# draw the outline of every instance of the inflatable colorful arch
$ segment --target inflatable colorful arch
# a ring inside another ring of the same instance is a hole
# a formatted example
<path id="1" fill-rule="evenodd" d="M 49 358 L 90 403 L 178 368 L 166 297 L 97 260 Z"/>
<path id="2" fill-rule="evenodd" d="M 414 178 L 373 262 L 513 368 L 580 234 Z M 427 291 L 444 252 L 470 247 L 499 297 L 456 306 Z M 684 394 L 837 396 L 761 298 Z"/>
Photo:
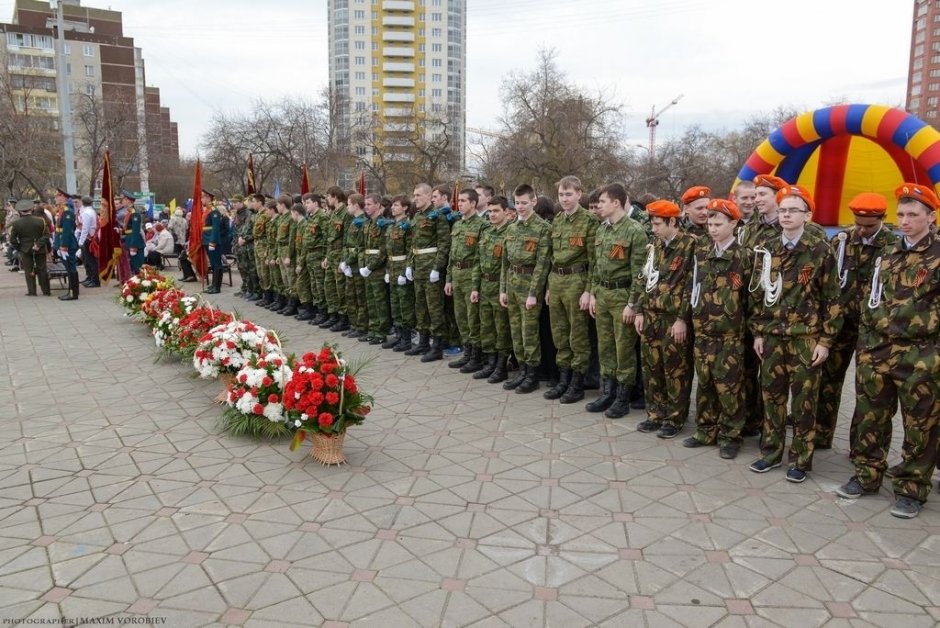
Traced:
<path id="1" fill-rule="evenodd" d="M 758 174 L 775 174 L 787 181 L 805 186 L 813 193 L 817 208 L 813 219 L 824 226 L 852 223 L 852 216 L 847 207 L 850 200 L 860 192 L 877 192 L 889 198 L 889 221 L 894 221 L 893 190 L 904 181 L 932 185 L 940 193 L 940 131 L 903 110 L 880 105 L 848 104 L 828 107 L 800 114 L 777 129 L 753 152 L 739 172 L 737 181 L 751 180 Z"/>

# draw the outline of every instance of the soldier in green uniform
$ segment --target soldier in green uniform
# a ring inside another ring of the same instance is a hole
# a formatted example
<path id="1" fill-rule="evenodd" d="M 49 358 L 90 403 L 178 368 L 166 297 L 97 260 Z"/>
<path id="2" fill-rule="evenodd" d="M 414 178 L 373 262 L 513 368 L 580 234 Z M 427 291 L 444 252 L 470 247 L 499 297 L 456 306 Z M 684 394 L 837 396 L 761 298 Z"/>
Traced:
<path id="1" fill-rule="evenodd" d="M 480 333 L 479 303 L 471 300 L 470 296 L 474 291 L 479 292 L 479 279 L 474 277 L 478 264 L 480 236 L 488 223 L 477 213 L 478 193 L 473 189 L 468 188 L 460 191 L 457 202 L 460 218 L 451 228 L 451 245 L 444 289 L 445 294 L 453 298 L 455 317 L 464 351 L 463 356 L 457 360 L 450 362 L 448 366 L 452 368 L 459 368 L 461 373 L 474 373 L 483 367 Z"/>
<path id="2" fill-rule="evenodd" d="M 274 218 L 276 210 L 273 206 L 269 207 L 262 194 L 257 193 L 251 196 L 251 202 L 258 207 L 258 215 L 254 222 L 253 228 L 256 268 L 263 297 L 254 303 L 262 307 L 270 305 L 275 298 L 271 273 L 271 268 L 268 264 L 270 253 L 267 238 L 267 232 Z"/>
<path id="3" fill-rule="evenodd" d="M 76 217 L 69 200 L 74 196 L 60 189 L 56 189 L 55 199 L 58 210 L 55 222 L 55 232 L 52 246 L 56 256 L 62 260 L 66 270 L 68 281 L 68 291 L 65 295 L 59 296 L 59 300 L 66 301 L 77 300 L 79 296 L 79 279 L 76 254 L 79 248 L 75 234 L 76 226 Z"/>
<path id="4" fill-rule="evenodd" d="M 549 310 L 553 342 L 557 352 L 556 361 L 559 371 L 559 379 L 556 385 L 544 393 L 543 397 L 550 400 L 559 399 L 562 404 L 574 403 L 584 398 L 584 377 L 589 363 L 591 352 L 589 333 L 588 311 L 590 303 L 590 281 L 594 250 L 594 241 L 598 223 L 597 219 L 579 204 L 583 193 L 581 181 L 576 176 L 565 176 L 557 184 L 558 198 L 562 211 L 557 214 L 551 224 L 551 271 L 548 278 L 547 303 Z"/>
<path id="5" fill-rule="evenodd" d="M 822 368 L 842 322 L 838 279 L 835 269 L 835 259 L 826 240 L 813 237 L 805 227 L 815 207 L 807 191 L 798 185 L 782 187 L 777 197 L 781 236 L 764 241 L 755 251 L 760 257 L 759 268 L 756 261 L 752 281 L 761 288 L 754 293 L 754 314 L 751 322 L 754 338 L 754 349 L 761 361 L 761 386 L 763 391 L 765 418 L 763 425 L 760 457 L 749 466 L 753 472 L 763 473 L 782 465 L 786 441 L 788 400 L 794 435 L 789 451 L 790 468 L 785 476 L 788 481 L 798 483 L 805 480 L 813 460 L 817 403 Z"/>
<path id="6" fill-rule="evenodd" d="M 479 303 L 481 339 L 484 367 L 472 375 L 476 379 L 484 379 L 493 384 L 507 380 L 507 361 L 513 349 L 511 331 L 507 308 L 502 307 L 499 300 L 502 260 L 505 250 L 505 236 L 511 223 L 509 216 L 507 199 L 502 196 L 493 196 L 489 202 L 487 209 L 488 228 L 481 231 L 479 247 L 478 264 L 474 270 L 473 283 L 479 286 L 478 292 L 471 292 L 470 300 Z"/>
<path id="7" fill-rule="evenodd" d="M 356 193 L 349 196 L 347 200 L 347 212 L 351 220 L 350 224 L 344 229 L 343 260 L 339 266 L 346 278 L 345 285 L 345 301 L 350 328 L 344 335 L 350 338 L 360 338 L 364 341 L 368 338 L 369 315 L 367 307 L 366 288 L 364 279 L 359 272 L 359 256 L 364 247 L 366 232 L 370 221 L 363 211 L 364 197 Z"/>
<path id="8" fill-rule="evenodd" d="M 276 199 L 276 204 L 278 216 L 275 220 L 276 238 L 276 267 L 280 277 L 280 297 L 277 303 L 269 309 L 279 313 L 288 308 L 294 296 L 293 288 L 294 272 L 294 267 L 292 266 L 291 253 L 293 246 L 292 237 L 292 223 L 291 210 L 292 200 L 290 196 L 283 194 Z"/>
<path id="9" fill-rule="evenodd" d="M 444 310 L 443 275 L 446 271 L 450 245 L 450 225 L 445 214 L 431 205 L 432 187 L 425 183 L 417 185 L 414 191 L 414 204 L 416 212 L 413 221 L 412 248 L 406 269 L 406 278 L 415 282 L 415 295 L 416 324 L 419 334 L 419 344 L 405 352 L 406 355 L 422 355 L 421 362 L 429 362 L 443 359 L 443 346 L 446 342 L 447 331 Z"/>
<path id="10" fill-rule="evenodd" d="M 752 351 L 751 346 L 745 343 L 744 331 L 747 324 L 749 301 L 748 287 L 751 275 L 751 254 L 737 242 L 735 233 L 741 214 L 735 203 L 721 199 L 715 199 L 709 202 L 708 227 L 712 244 L 698 246 L 694 252 L 693 267 L 686 293 L 690 300 L 694 338 L 694 361 L 698 384 L 696 399 L 696 432 L 682 442 L 685 447 L 694 448 L 718 444 L 720 458 L 733 459 L 738 455 L 742 442 L 742 431 L 744 424 L 744 400 L 745 354 Z"/>
<path id="11" fill-rule="evenodd" d="M 265 308 L 273 311 L 280 309 L 287 303 L 284 295 L 284 288 L 283 279 L 280 269 L 278 251 L 278 233 L 280 225 L 285 219 L 279 211 L 277 201 L 272 199 L 266 202 L 269 219 L 266 224 L 265 240 L 268 252 L 267 261 L 272 287 L 272 298 Z"/>
<path id="12" fill-rule="evenodd" d="M 279 254 L 281 255 L 282 271 L 287 289 L 287 305 L 276 312 L 284 316 L 296 316 L 298 312 L 299 299 L 297 275 L 297 268 L 301 251 L 303 235 L 303 222 L 305 218 L 305 211 L 303 205 L 298 202 L 293 202 L 293 197 L 287 197 L 289 204 L 288 221 L 287 246 L 279 248 Z"/>
<path id="13" fill-rule="evenodd" d="M 660 200 L 648 204 L 646 210 L 650 214 L 655 239 L 648 247 L 647 259 L 640 277 L 641 284 L 636 293 L 634 326 L 641 338 L 641 362 L 646 390 L 646 406 L 648 418 L 637 425 L 638 432 L 657 432 L 657 438 L 673 439 L 685 424 L 689 411 L 693 372 L 691 310 L 686 292 L 687 282 L 692 273 L 693 254 L 698 238 L 680 229 L 680 208 L 670 201 Z"/>
<path id="14" fill-rule="evenodd" d="M 688 188 L 681 196 L 683 207 L 683 230 L 702 242 L 709 242 L 707 226 L 708 211 L 707 207 L 711 196 L 711 189 L 701 185 Z"/>
<path id="15" fill-rule="evenodd" d="M 128 251 L 129 263 L 132 274 L 136 274 L 144 264 L 145 258 L 144 252 L 145 244 L 143 232 L 143 221 L 140 213 L 134 205 L 134 196 L 129 192 L 122 192 L 122 200 L 126 212 L 124 217 L 123 232 L 123 241 Z"/>
<path id="16" fill-rule="evenodd" d="M 892 419 L 900 403 L 904 433 L 901 464 L 893 471 L 893 490 L 896 500 L 890 514 L 900 518 L 912 518 L 918 515 L 931 489 L 930 480 L 937 461 L 940 414 L 940 354 L 940 240 L 934 227 L 940 200 L 930 187 L 905 182 L 896 190 L 898 226 L 903 237 L 900 241 L 886 247 L 876 262 L 870 286 L 863 299 L 856 364 L 856 387 L 857 403 L 851 428 L 855 436 L 851 456 L 856 475 L 835 492 L 842 497 L 853 498 L 878 491 L 882 482 L 892 435 Z"/>
<path id="17" fill-rule="evenodd" d="M 235 212 L 236 245 L 235 250 L 237 265 L 241 275 L 242 283 L 240 292 L 235 295 L 250 301 L 260 298 L 254 255 L 254 223 L 257 211 L 250 199 L 246 205 L 243 195 L 237 194 L 232 199 Z"/>
<path id="18" fill-rule="evenodd" d="M 299 256 L 303 258 L 303 262 L 309 287 L 310 303 L 305 311 L 298 314 L 296 318 L 302 321 L 308 321 L 312 325 L 318 325 L 326 320 L 327 316 L 324 295 L 324 271 L 322 264 L 326 257 L 325 224 L 324 219 L 325 213 L 322 207 L 322 196 L 312 193 L 307 193 L 302 196 L 302 201 L 307 215 L 303 234 L 301 249 Z"/>
<path id="19" fill-rule="evenodd" d="M 347 194 L 337 186 L 332 186 L 327 192 L 327 203 L 331 209 L 329 227 L 326 234 L 327 250 L 326 262 L 324 266 L 325 274 L 325 295 L 330 316 L 327 320 L 320 324 L 320 328 L 327 328 L 335 332 L 343 332 L 349 330 L 349 323 L 345 301 L 346 283 L 346 277 L 340 268 L 343 258 L 344 230 L 351 221 L 346 208 Z"/>
<path id="20" fill-rule="evenodd" d="M 308 255 L 307 245 L 310 241 L 309 230 L 312 220 L 308 217 L 306 204 L 302 202 L 292 204 L 291 213 L 294 223 L 294 233 L 293 237 L 294 247 L 292 260 L 294 264 L 296 301 L 297 305 L 296 311 L 293 315 L 296 320 L 306 321 L 313 319 L 313 296 L 311 284 L 310 271 L 307 261 Z"/>
<path id="21" fill-rule="evenodd" d="M 503 388 L 523 394 L 530 393 L 539 388 L 539 380 L 536 372 L 541 360 L 541 350 L 539 332 L 539 320 L 550 262 L 551 248 L 551 226 L 534 212 L 536 197 L 534 189 L 529 184 L 521 184 L 514 191 L 515 208 L 518 218 L 507 230 L 500 279 L 500 304 L 508 309 L 514 351 L 520 367 L 516 375 L 503 384 Z"/>
<path id="22" fill-rule="evenodd" d="M 26 207 L 19 209 L 19 218 L 13 222 L 10 228 L 10 243 L 19 254 L 19 261 L 20 267 L 24 274 L 27 286 L 26 296 L 37 296 L 36 288 L 37 278 L 43 296 L 50 296 L 51 292 L 47 267 L 47 257 L 49 250 L 49 231 L 48 224 L 44 217 L 35 213 L 32 208 Z M 43 213 L 41 207 L 37 205 L 39 214 Z"/>
<path id="23" fill-rule="evenodd" d="M 368 314 L 368 333 L 366 338 L 370 345 L 383 345 L 386 341 L 390 325 L 389 297 L 388 286 L 390 279 L 386 270 L 387 256 L 385 242 L 387 229 L 393 221 L 383 216 L 384 211 L 381 195 L 371 194 L 365 197 L 366 224 L 363 239 L 363 247 L 360 252 L 358 261 L 359 273 L 365 285 L 366 299 L 366 310 Z"/>
<path id="24" fill-rule="evenodd" d="M 211 273 L 210 285 L 204 292 L 208 294 L 217 294 L 221 292 L 222 277 L 223 229 L 222 221 L 227 219 L 221 213 L 218 208 L 213 205 L 214 195 L 206 190 L 202 190 L 202 202 L 204 207 L 209 208 L 209 212 L 205 215 L 202 230 L 202 244 L 208 258 L 209 269 Z"/>
<path id="25" fill-rule="evenodd" d="M 408 217 L 412 202 L 406 197 L 400 194 L 392 199 L 391 210 L 393 222 L 387 229 L 386 236 L 387 272 L 390 288 L 391 319 L 397 331 L 397 336 L 382 344 L 382 348 L 390 348 L 397 352 L 408 351 L 412 345 L 412 333 L 415 328 L 415 307 L 414 284 L 405 277 L 407 262 L 412 246 L 412 227 Z"/>
<path id="26" fill-rule="evenodd" d="M 630 393 L 637 375 L 635 312 L 632 307 L 637 297 L 635 279 L 640 276 L 646 257 L 647 236 L 640 226 L 626 215 L 625 205 L 629 200 L 623 185 L 615 183 L 604 187 L 600 193 L 598 210 L 603 222 L 598 229 L 595 241 L 594 267 L 592 275 L 590 313 L 597 321 L 601 375 L 603 379 L 601 396 L 585 405 L 588 412 L 604 412 L 608 418 L 619 418 L 627 414 L 630 408 Z"/>
<path id="27" fill-rule="evenodd" d="M 881 257 L 884 250 L 898 241 L 898 236 L 885 227 L 884 218 L 887 208 L 887 201 L 881 194 L 863 193 L 852 199 L 848 206 L 854 216 L 855 225 L 833 236 L 831 244 L 836 253 L 837 269 L 841 290 L 843 314 L 843 325 L 830 350 L 830 355 L 823 365 L 817 413 L 816 449 L 831 449 L 840 405 L 846 371 L 855 353 L 859 332 L 859 323 L 862 306 L 860 296 L 871 283 L 875 260 Z M 850 432 L 850 448 L 854 444 Z"/>
<path id="28" fill-rule="evenodd" d="M 763 418 L 763 401 L 759 383 L 760 363 L 755 353 L 749 348 L 753 346 L 753 338 L 749 327 L 745 330 L 744 343 L 747 348 L 744 352 L 744 409 L 745 423 L 741 434 L 745 437 L 756 436 L 760 435 Z M 734 189 L 735 202 L 741 214 L 741 220 L 737 222 L 736 239 L 738 243 L 743 245 L 746 226 L 757 220 L 756 209 L 756 189 L 753 181 L 741 181 Z"/>
<path id="29" fill-rule="evenodd" d="M 772 175 L 759 175 L 754 178 L 755 191 L 755 203 L 759 215 L 748 222 L 741 240 L 743 245 L 752 251 L 769 239 L 780 237 L 782 226 L 778 218 L 778 203 L 775 197 L 781 189 L 789 184 L 782 179 Z M 825 230 L 813 222 L 807 222 L 804 228 L 814 239 L 827 239 Z"/>

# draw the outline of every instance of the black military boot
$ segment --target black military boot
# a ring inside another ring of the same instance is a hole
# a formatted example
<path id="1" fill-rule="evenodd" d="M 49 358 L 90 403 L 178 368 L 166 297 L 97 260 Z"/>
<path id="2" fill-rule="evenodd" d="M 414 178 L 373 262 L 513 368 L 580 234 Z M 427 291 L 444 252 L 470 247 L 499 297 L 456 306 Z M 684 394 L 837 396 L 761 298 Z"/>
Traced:
<path id="1" fill-rule="evenodd" d="M 419 341 L 417 345 L 405 351 L 405 355 L 412 356 L 422 355 L 428 351 L 430 347 L 430 335 L 422 332 L 423 333 L 419 333 Z"/>
<path id="2" fill-rule="evenodd" d="M 632 386 L 626 384 L 619 384 L 615 402 L 604 413 L 605 417 L 613 419 L 620 418 L 629 413 L 630 409 L 630 394 Z"/>
<path id="3" fill-rule="evenodd" d="M 268 305 L 264 306 L 271 311 L 276 311 L 283 308 L 286 303 L 283 296 L 279 293 L 274 293 L 272 301 Z"/>
<path id="4" fill-rule="evenodd" d="M 68 273 L 67 280 L 68 278 L 68 292 L 57 298 L 61 301 L 69 301 L 78 299 L 78 289 L 79 277 L 77 272 L 73 273 Z"/>
<path id="5" fill-rule="evenodd" d="M 331 313 L 325 320 L 317 325 L 322 329 L 329 329 L 340 320 L 340 315 L 336 313 Z"/>
<path id="6" fill-rule="evenodd" d="M 496 354 L 482 353 L 481 349 L 481 368 L 472 374 L 473 379 L 487 379 L 494 372 L 496 365 Z"/>
<path id="7" fill-rule="evenodd" d="M 559 378 L 558 383 L 543 394 L 543 398 L 550 400 L 558 399 L 566 392 L 573 373 L 569 367 L 559 367 Z"/>
<path id="8" fill-rule="evenodd" d="M 287 305 L 281 310 L 277 312 L 283 316 L 294 316 L 298 313 L 297 306 L 298 300 L 292 297 L 287 300 Z"/>
<path id="9" fill-rule="evenodd" d="M 213 270 L 212 277 L 213 286 L 215 293 L 221 293 L 221 289 L 223 278 L 223 271 L 220 267 Z"/>
<path id="10" fill-rule="evenodd" d="M 519 386 L 520 386 L 527 376 L 527 365 L 523 363 L 519 365 L 515 375 L 503 384 L 503 389 L 508 390 L 514 390 Z"/>
<path id="11" fill-rule="evenodd" d="M 337 322 L 328 329 L 334 332 L 339 332 L 348 331 L 350 328 L 350 322 L 348 316 L 342 315 L 338 317 Z"/>
<path id="12" fill-rule="evenodd" d="M 272 293 L 271 291 L 264 291 L 262 294 L 260 299 L 255 302 L 255 305 L 263 307 L 268 305 L 271 301 L 271 297 Z"/>
<path id="13" fill-rule="evenodd" d="M 521 383 L 515 389 L 516 394 L 526 394 L 536 391 L 540 386 L 540 382 L 537 373 L 538 365 L 525 365 L 525 376 Z"/>
<path id="14" fill-rule="evenodd" d="M 571 374 L 571 379 L 566 391 L 564 393 L 560 398 L 560 404 L 569 404 L 584 399 L 584 374 L 574 371 Z"/>
<path id="15" fill-rule="evenodd" d="M 471 346 L 471 352 L 470 359 L 460 370 L 461 373 L 468 374 L 475 373 L 482 369 L 484 365 L 482 358 L 482 348 L 478 345 Z"/>
<path id="16" fill-rule="evenodd" d="M 507 379 L 507 372 L 506 365 L 508 356 L 505 354 L 497 353 L 495 357 L 495 363 L 493 371 L 487 379 L 487 382 L 491 384 L 495 384 L 503 382 Z"/>
<path id="17" fill-rule="evenodd" d="M 394 335 L 386 340 L 381 344 L 381 349 L 393 349 L 399 342 L 401 338 L 402 330 L 402 326 L 394 326 Z"/>
<path id="18" fill-rule="evenodd" d="M 298 314 L 294 317 L 299 321 L 306 321 L 313 320 L 315 316 L 314 307 L 310 304 L 301 304 L 298 310 Z"/>
<path id="19" fill-rule="evenodd" d="M 405 326 L 401 327 L 400 337 L 397 343 L 393 348 L 393 351 L 398 352 L 406 352 L 412 347 L 412 329 Z"/>
<path id="20" fill-rule="evenodd" d="M 585 409 L 589 412 L 602 412 L 609 408 L 614 401 L 617 393 L 617 384 L 616 379 L 609 377 L 603 380 L 601 387 L 601 395 L 593 401 L 586 404 Z"/>
<path id="21" fill-rule="evenodd" d="M 427 363 L 444 359 L 443 358 L 443 347 L 445 341 L 443 337 L 435 337 L 430 344 L 428 351 L 422 355 L 420 362 Z"/>
<path id="22" fill-rule="evenodd" d="M 463 345 L 463 352 L 461 357 L 448 363 L 448 368 L 461 368 L 469 362 L 471 357 L 472 345 Z"/>
<path id="23" fill-rule="evenodd" d="M 329 314 L 326 310 L 321 308 L 313 319 L 308 323 L 317 327 L 329 319 Z"/>

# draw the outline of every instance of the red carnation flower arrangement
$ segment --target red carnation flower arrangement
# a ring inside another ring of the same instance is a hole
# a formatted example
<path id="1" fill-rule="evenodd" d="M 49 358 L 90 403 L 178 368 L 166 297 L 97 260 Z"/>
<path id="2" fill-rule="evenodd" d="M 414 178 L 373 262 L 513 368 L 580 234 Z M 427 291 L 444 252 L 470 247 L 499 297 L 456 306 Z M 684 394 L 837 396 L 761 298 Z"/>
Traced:
<path id="1" fill-rule="evenodd" d="M 181 320 L 174 336 L 165 341 L 166 348 L 187 357 L 192 357 L 201 339 L 214 327 L 233 321 L 233 315 L 206 305 L 194 309 Z"/>

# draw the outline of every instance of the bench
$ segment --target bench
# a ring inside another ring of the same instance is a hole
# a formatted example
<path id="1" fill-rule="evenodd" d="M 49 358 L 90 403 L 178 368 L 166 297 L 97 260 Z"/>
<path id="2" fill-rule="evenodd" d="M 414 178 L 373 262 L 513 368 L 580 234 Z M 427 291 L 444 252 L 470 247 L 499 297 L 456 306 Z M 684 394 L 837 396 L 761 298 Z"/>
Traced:
<path id="1" fill-rule="evenodd" d="M 233 282 L 232 269 L 233 267 L 237 268 L 237 261 L 235 255 L 223 255 L 222 262 L 223 260 L 223 273 L 227 273 L 228 277 L 228 283 L 229 287 L 233 287 Z"/>
<path id="2" fill-rule="evenodd" d="M 47 263 L 47 273 L 51 282 L 52 278 L 58 280 L 58 288 L 64 290 L 68 289 L 68 275 L 65 266 L 60 262 L 54 262 L 52 263 Z"/>

